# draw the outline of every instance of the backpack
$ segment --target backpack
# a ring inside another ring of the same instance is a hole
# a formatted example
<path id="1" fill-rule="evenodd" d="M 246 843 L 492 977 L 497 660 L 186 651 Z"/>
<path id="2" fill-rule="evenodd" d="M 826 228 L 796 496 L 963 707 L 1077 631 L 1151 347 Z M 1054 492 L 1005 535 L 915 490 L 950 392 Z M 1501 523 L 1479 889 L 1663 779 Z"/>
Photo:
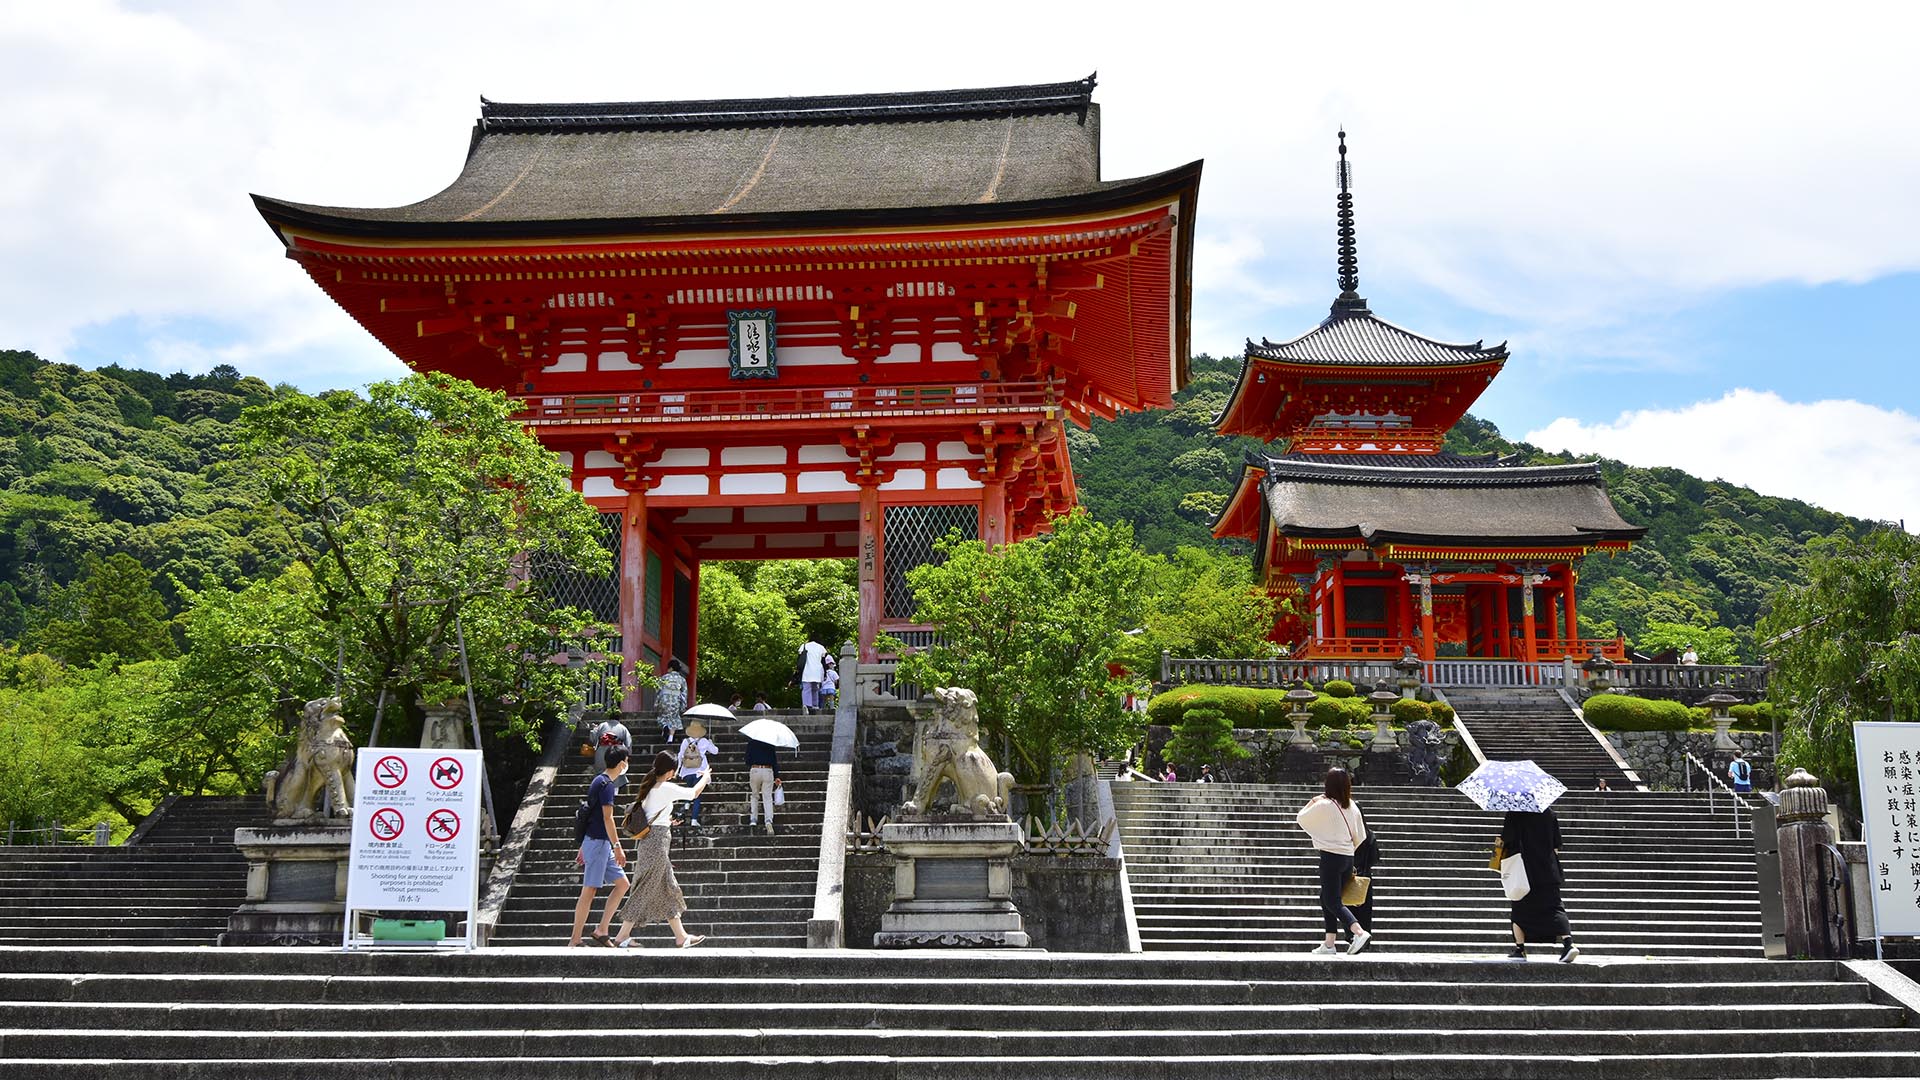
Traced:
<path id="1" fill-rule="evenodd" d="M 590 802 L 584 798 L 578 805 L 574 814 L 573 828 L 572 832 L 574 845 L 577 847 L 584 843 L 590 818 Z"/>

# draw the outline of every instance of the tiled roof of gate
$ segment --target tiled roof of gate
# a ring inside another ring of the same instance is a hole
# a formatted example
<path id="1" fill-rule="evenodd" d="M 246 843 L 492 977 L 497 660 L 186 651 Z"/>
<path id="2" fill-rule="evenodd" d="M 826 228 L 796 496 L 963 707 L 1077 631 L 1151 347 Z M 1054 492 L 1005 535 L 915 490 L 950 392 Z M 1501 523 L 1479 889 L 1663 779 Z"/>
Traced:
<path id="1" fill-rule="evenodd" d="M 1637 539 L 1647 531 L 1623 520 L 1609 499 L 1597 463 L 1544 466 L 1474 465 L 1392 466 L 1321 462 L 1292 457 L 1269 459 L 1262 487 L 1274 525 L 1284 535 L 1320 538 L 1353 537 L 1369 543 L 1498 546 L 1554 546 Z"/>
<path id="2" fill-rule="evenodd" d="M 468 235 L 613 231 L 670 222 L 710 227 L 799 214 L 833 214 L 839 223 L 884 222 L 916 210 L 914 218 L 1003 216 L 1014 207 L 1077 206 L 1090 197 L 1105 204 L 1177 191 L 1198 183 L 1198 163 L 1135 180 L 1103 181 L 1100 175 L 1099 107 L 1091 101 L 1095 80 L 954 91 L 674 102 L 527 104 L 484 101 L 462 173 L 443 191 L 418 202 L 393 208 L 343 208 L 255 197 L 262 212 L 273 222 L 321 227 L 351 234 Z"/>

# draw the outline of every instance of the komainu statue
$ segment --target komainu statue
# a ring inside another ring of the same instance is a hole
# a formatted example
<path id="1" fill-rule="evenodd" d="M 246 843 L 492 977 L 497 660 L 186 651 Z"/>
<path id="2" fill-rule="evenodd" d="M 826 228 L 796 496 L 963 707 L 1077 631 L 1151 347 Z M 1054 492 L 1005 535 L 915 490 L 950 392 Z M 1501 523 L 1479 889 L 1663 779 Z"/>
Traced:
<path id="1" fill-rule="evenodd" d="M 1415 720 L 1408 728 L 1408 738 L 1407 758 L 1411 783 L 1416 786 L 1441 786 L 1441 769 L 1440 752 L 1445 743 L 1445 738 L 1437 724 L 1430 720 Z"/>
<path id="2" fill-rule="evenodd" d="M 308 820 L 321 815 L 320 800 L 323 792 L 329 794 L 330 817 L 349 817 L 352 813 L 354 746 L 345 731 L 339 697 L 310 700 L 305 705 L 297 743 L 288 766 L 268 776 L 267 795 L 276 820 Z"/>
<path id="3" fill-rule="evenodd" d="M 933 719 L 920 723 L 915 746 L 916 797 L 901 806 L 901 815 L 911 817 L 929 813 L 944 780 L 952 780 L 955 792 L 955 809 L 983 818 L 1005 814 L 1013 782 L 1011 773 L 997 771 L 992 761 L 980 747 L 976 697 L 970 689 L 956 688 L 935 688 Z"/>

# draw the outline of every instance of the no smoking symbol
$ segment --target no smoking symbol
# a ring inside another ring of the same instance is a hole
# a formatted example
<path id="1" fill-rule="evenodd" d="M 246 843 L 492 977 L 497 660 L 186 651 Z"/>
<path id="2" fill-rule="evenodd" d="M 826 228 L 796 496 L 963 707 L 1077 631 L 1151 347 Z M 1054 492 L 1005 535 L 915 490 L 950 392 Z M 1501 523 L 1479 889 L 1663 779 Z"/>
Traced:
<path id="1" fill-rule="evenodd" d="M 404 828 L 404 819 L 398 810 L 388 807 L 376 810 L 370 819 L 369 828 L 376 840 L 387 841 L 398 839 Z"/>
<path id="2" fill-rule="evenodd" d="M 440 842 L 451 842 L 457 835 L 460 828 L 459 816 L 452 810 L 441 808 L 434 811 L 427 817 L 425 827 L 430 838 Z"/>
<path id="3" fill-rule="evenodd" d="M 398 787 L 404 783 L 408 774 L 408 768 L 403 760 L 395 756 L 387 756 L 380 759 L 374 767 L 373 776 L 376 783 L 382 787 L 389 788 Z"/>
<path id="4" fill-rule="evenodd" d="M 458 786 L 463 776 L 463 768 L 458 761 L 449 757 L 443 757 L 435 761 L 430 769 L 430 780 L 437 789 L 448 790 Z"/>

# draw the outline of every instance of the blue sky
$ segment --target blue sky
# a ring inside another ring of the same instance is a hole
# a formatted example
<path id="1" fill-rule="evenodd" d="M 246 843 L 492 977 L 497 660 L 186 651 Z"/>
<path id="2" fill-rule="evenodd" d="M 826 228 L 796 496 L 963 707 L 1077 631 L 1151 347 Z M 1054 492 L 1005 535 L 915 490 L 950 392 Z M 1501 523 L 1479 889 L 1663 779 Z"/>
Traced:
<path id="1" fill-rule="evenodd" d="M 1333 131 L 1346 125 L 1355 166 L 1362 290 L 1383 317 L 1436 338 L 1509 340 L 1515 359 L 1476 409 L 1511 435 L 1644 464 L 1671 464 L 1869 517 L 1920 521 L 1920 402 L 1908 316 L 1920 298 L 1920 82 L 1910 75 L 1920 6 L 1619 3 L 1596 9 L 1533 4 L 1192 5 L 1170 23 L 1159 6 L 974 3 L 957 23 L 939 10 L 848 3 L 824 20 L 804 6 L 745 0 L 728 15 L 780 48 L 735 64 L 704 9 L 616 2 L 552 3 L 536 21 L 505 0 L 444 4 L 344 0 L 324 7 L 274 0 L 136 4 L 0 5 L 0 143 L 10 149 L 0 196 L 0 344 L 74 362 L 202 371 L 216 363 L 314 390 L 394 376 L 401 368 L 287 261 L 248 203 L 248 192 L 341 205 L 393 206 L 431 194 L 456 174 L 481 93 L 498 100 L 614 100 L 827 93 L 1062 80 L 1099 70 L 1105 175 L 1121 179 L 1206 159 L 1196 230 L 1194 341 L 1203 351 L 1235 351 L 1246 337 L 1290 338 L 1319 321 L 1333 293 Z"/>

